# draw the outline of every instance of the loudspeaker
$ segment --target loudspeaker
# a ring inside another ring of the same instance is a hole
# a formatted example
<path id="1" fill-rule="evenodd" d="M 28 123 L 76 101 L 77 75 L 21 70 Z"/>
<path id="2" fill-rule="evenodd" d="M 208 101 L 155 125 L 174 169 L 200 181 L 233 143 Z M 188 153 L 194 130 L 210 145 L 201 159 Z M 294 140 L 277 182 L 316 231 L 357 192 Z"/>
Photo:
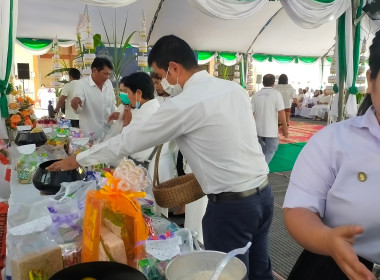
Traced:
<path id="1" fill-rule="evenodd" d="M 257 74 L 256 79 L 256 84 L 261 84 L 262 82 L 262 74 Z"/>
<path id="2" fill-rule="evenodd" d="M 18 75 L 18 79 L 24 79 L 29 80 L 30 78 L 29 63 L 17 63 Z"/>

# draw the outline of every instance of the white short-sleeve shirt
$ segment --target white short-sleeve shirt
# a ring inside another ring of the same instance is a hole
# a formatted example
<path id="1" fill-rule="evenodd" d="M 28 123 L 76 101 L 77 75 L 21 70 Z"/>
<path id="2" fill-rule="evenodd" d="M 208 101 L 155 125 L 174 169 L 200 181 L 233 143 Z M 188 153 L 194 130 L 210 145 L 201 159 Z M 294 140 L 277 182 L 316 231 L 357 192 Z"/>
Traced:
<path id="1" fill-rule="evenodd" d="M 370 107 L 365 115 L 330 125 L 315 134 L 303 149 L 297 159 L 292 172 L 283 207 L 288 208 L 303 207 L 320 214 L 324 223 L 330 227 L 336 227 L 342 225 L 356 224 L 364 227 L 364 232 L 355 238 L 354 249 L 357 254 L 373 262 L 380 263 L 380 174 L 379 170 L 380 162 L 380 127 L 375 115 L 374 107 Z"/>
<path id="2" fill-rule="evenodd" d="M 259 91 L 254 94 L 252 98 L 252 110 L 255 116 L 257 132 L 257 135 L 263 137 L 271 137 L 275 138 L 278 137 L 278 111 L 284 110 L 284 105 L 282 97 L 280 93 L 276 90 L 270 87 L 264 87 Z"/>
<path id="3" fill-rule="evenodd" d="M 79 116 L 74 110 L 71 106 L 71 102 L 74 96 L 74 92 L 75 84 L 78 83 L 78 80 L 72 80 L 71 82 L 67 84 L 62 88 L 61 95 L 67 97 L 66 102 L 65 111 L 65 115 L 67 119 L 74 120 L 79 120 Z"/>
<path id="4" fill-rule="evenodd" d="M 280 92 L 283 99 L 284 107 L 285 108 L 289 108 L 291 107 L 292 99 L 297 98 L 297 94 L 295 89 L 289 84 L 278 84 L 274 86 L 274 89 Z"/>
<path id="5" fill-rule="evenodd" d="M 115 96 L 112 84 L 110 80 L 107 80 L 104 84 L 101 91 L 90 76 L 82 78 L 79 82 L 75 84 L 74 93 L 74 97 L 79 97 L 82 101 L 83 109 L 79 113 L 79 124 L 85 136 L 87 136 L 91 133 L 94 133 L 97 138 L 106 133 L 110 127 L 108 120 L 109 115 L 116 110 L 115 101 Z"/>

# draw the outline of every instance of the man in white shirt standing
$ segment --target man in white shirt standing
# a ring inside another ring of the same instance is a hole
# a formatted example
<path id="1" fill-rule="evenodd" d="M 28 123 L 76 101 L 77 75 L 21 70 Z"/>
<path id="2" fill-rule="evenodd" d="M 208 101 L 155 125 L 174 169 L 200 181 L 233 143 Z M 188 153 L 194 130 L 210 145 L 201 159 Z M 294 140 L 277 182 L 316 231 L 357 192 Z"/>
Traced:
<path id="1" fill-rule="evenodd" d="M 140 125 L 124 128 L 122 133 L 79 154 L 65 159 L 50 166 L 49 170 L 73 169 L 81 165 L 86 166 L 101 162 L 106 162 L 124 156 L 176 139 L 177 143 L 203 190 L 209 197 L 206 213 L 203 218 L 203 227 L 205 249 L 227 252 L 233 249 L 243 247 L 249 242 L 253 242 L 250 250 L 245 254 L 239 256 L 247 266 L 249 279 L 273 280 L 272 268 L 268 252 L 269 230 L 273 215 L 273 195 L 267 179 L 268 167 L 257 139 L 256 129 L 248 94 L 241 86 L 233 82 L 212 77 L 205 71 L 200 71 L 193 51 L 185 41 L 173 35 L 161 37 L 154 45 L 149 55 L 148 62 L 161 77 L 164 90 L 178 95 L 166 101 L 149 120 Z"/>
<path id="2" fill-rule="evenodd" d="M 96 57 L 91 65 L 92 73 L 91 75 L 80 80 L 75 86 L 74 91 L 75 97 L 72 99 L 71 104 L 72 108 L 79 114 L 79 123 L 84 135 L 89 136 L 92 132 L 96 138 L 104 136 L 110 127 L 108 121 L 108 117 L 116 110 L 115 101 L 115 96 L 112 84 L 109 78 L 113 69 L 113 65 L 107 58 L 101 57 L 102 58 Z"/>
<path id="3" fill-rule="evenodd" d="M 55 110 L 54 109 L 55 113 L 58 113 L 59 111 L 64 105 L 66 102 L 65 111 L 65 117 L 70 120 L 72 127 L 76 127 L 79 128 L 79 117 L 77 113 L 75 112 L 71 106 L 71 102 L 74 96 L 74 91 L 75 85 L 78 81 L 80 78 L 81 74 L 79 70 L 75 68 L 71 68 L 68 73 L 69 75 L 69 80 L 70 82 L 64 85 L 61 92 L 61 96 L 57 103 Z"/>
<path id="4" fill-rule="evenodd" d="M 283 100 L 281 93 L 273 88 L 275 81 L 275 76 L 271 74 L 268 74 L 263 77 L 263 85 L 265 86 L 252 97 L 252 110 L 254 114 L 257 126 L 257 131 L 258 139 L 264 153 L 266 162 L 269 164 L 275 153 L 278 147 L 278 121 L 281 121 L 282 125 L 282 133 L 286 138 L 288 135 L 288 126 L 287 126 Z"/>

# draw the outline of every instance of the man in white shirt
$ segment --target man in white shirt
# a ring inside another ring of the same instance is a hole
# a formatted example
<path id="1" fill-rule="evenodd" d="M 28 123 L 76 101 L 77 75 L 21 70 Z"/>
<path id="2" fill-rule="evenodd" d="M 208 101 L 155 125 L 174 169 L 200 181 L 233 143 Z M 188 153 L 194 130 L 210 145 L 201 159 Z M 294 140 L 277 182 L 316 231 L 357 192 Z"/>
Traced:
<path id="1" fill-rule="evenodd" d="M 207 71 L 200 71 L 193 51 L 185 41 L 173 35 L 168 35 L 158 40 L 149 54 L 148 62 L 162 78 L 162 84 L 173 88 L 173 92 L 180 94 L 164 103 L 150 119 L 143 124 L 124 128 L 122 133 L 75 156 L 65 159 L 50 166 L 48 170 L 73 169 L 81 165 L 86 166 L 124 156 L 176 139 L 179 147 L 194 173 L 204 192 L 208 195 L 209 201 L 203 221 L 204 242 L 206 249 L 228 252 L 233 249 L 245 246 L 248 242 L 252 242 L 251 249 L 245 254 L 239 256 L 247 266 L 249 279 L 273 279 L 271 263 L 268 252 L 268 235 L 273 213 L 273 195 L 267 181 L 268 167 L 257 139 L 256 127 L 247 93 L 241 86 L 235 83 L 210 76 Z"/>
<path id="2" fill-rule="evenodd" d="M 154 86 L 155 91 L 157 95 L 156 96 L 157 101 L 161 104 L 167 100 L 171 98 L 170 94 L 164 91 L 164 90 L 161 84 L 161 77 L 156 73 L 152 72 L 151 75 L 151 76 Z"/>
<path id="3" fill-rule="evenodd" d="M 74 96 L 74 92 L 73 92 L 75 85 L 78 81 L 79 80 L 81 75 L 79 70 L 75 68 L 71 68 L 68 73 L 69 75 L 69 80 L 70 82 L 63 86 L 61 93 L 61 96 L 57 103 L 55 110 L 55 113 L 58 113 L 61 108 L 66 104 L 65 109 L 65 117 L 70 120 L 72 127 L 76 127 L 79 128 L 79 117 L 77 113 L 75 112 L 71 106 L 71 102 Z"/>
<path id="4" fill-rule="evenodd" d="M 96 138 L 103 137 L 111 126 L 108 122 L 108 118 L 115 110 L 115 96 L 112 84 L 109 78 L 113 69 L 113 65 L 108 59 L 96 57 L 91 66 L 92 72 L 91 76 L 83 78 L 75 85 L 74 92 L 75 97 L 72 99 L 71 104 L 72 108 L 79 114 L 79 123 L 84 135 L 88 136 L 93 133 Z"/>
<path id="5" fill-rule="evenodd" d="M 288 127 L 286 121 L 283 99 L 281 93 L 273 88 L 275 81 L 275 76 L 271 74 L 268 74 L 263 77 L 263 83 L 264 87 L 253 96 L 252 101 L 252 110 L 254 114 L 256 122 L 258 139 L 264 153 L 266 162 L 269 164 L 275 153 L 278 147 L 278 121 L 282 122 L 282 133 L 286 138 L 288 135 Z"/>

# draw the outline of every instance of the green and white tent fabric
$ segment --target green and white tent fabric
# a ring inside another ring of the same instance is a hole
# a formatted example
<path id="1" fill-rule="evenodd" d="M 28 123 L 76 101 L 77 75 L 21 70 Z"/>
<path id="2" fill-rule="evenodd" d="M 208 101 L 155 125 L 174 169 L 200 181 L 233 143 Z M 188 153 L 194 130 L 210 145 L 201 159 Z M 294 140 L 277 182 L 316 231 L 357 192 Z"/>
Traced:
<path id="1" fill-rule="evenodd" d="M 15 30 L 17 29 L 17 22 L 18 0 L 11 0 L 7 1 L 0 1 L 0 62 L 0 95 L 1 93 L 0 102 L 0 110 L 1 114 L 0 125 L 0 138 L 7 138 L 6 133 L 5 123 L 5 119 L 8 115 L 7 99 L 6 95 L 8 87 L 11 72 L 13 56 L 13 47 L 16 34 Z"/>
<path id="2" fill-rule="evenodd" d="M 24 49 L 33 55 L 42 55 L 46 53 L 51 49 L 53 44 L 53 40 L 52 39 L 48 39 L 17 38 L 16 43 Z M 58 41 L 58 46 L 63 47 L 69 47 L 75 45 L 76 41 L 68 40 L 64 40 L 66 41 Z"/>
<path id="3" fill-rule="evenodd" d="M 206 64 L 206 60 L 215 58 L 215 52 L 224 63 L 237 63 L 242 55 L 246 57 L 252 54 L 255 60 L 272 60 L 283 63 L 309 62 L 318 61 L 321 57 L 333 56 L 336 33 L 339 29 L 337 41 L 343 40 L 334 55 L 344 56 L 344 64 L 336 62 L 339 68 L 346 66 L 344 71 L 346 86 L 352 93 L 356 90 L 352 87 L 355 80 L 355 67 L 357 63 L 352 61 L 354 47 L 352 35 L 352 20 L 351 3 L 361 1 L 341 0 L 282 0 L 278 1 L 262 0 L 99 0 L 19 0 L 17 38 L 53 39 L 75 41 L 78 18 L 87 3 L 92 32 L 101 34 L 102 38 L 106 37 L 100 16 L 101 13 L 108 30 L 112 35 L 114 25 L 116 34 L 122 34 L 126 16 L 128 19 L 125 33 L 129 34 L 140 29 L 143 15 L 147 21 L 148 44 L 152 45 L 162 36 L 172 34 L 179 36 L 189 43 L 195 51 L 211 53 L 209 57 L 199 61 Z M 373 33 L 380 27 L 365 16 L 360 27 L 368 42 L 372 41 Z M 132 38 L 130 45 L 138 45 L 140 38 L 136 33 Z M 221 53 L 234 54 L 235 58 L 220 56 Z M 348 110 L 351 106 L 352 97 L 349 97 Z M 341 24 L 337 30 L 337 22 Z M 122 36 L 116 36 L 116 40 Z"/>

